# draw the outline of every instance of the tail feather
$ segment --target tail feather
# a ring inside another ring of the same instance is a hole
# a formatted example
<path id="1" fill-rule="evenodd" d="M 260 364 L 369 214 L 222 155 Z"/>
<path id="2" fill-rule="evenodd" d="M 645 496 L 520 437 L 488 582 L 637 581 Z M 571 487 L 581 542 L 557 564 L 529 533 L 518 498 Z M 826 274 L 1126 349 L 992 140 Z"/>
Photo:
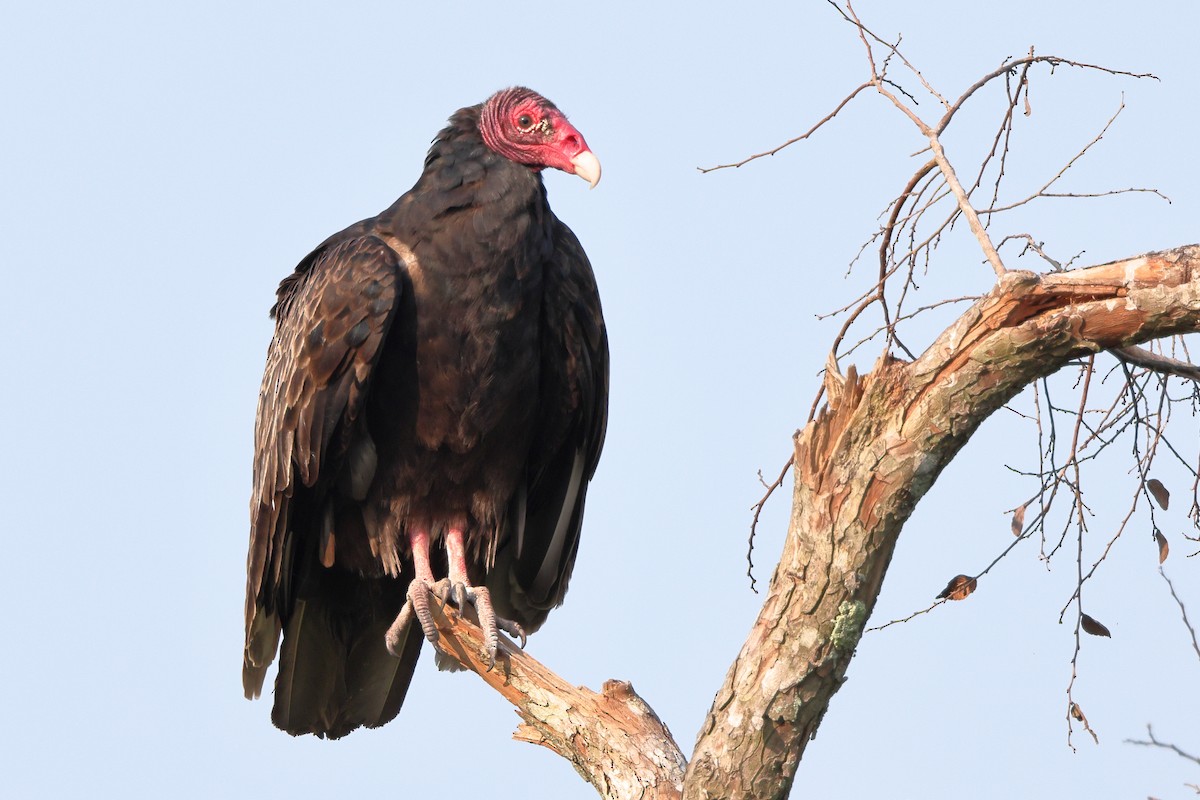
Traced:
<path id="1" fill-rule="evenodd" d="M 350 603 L 359 610 L 349 615 L 319 595 L 298 599 L 284 629 L 272 716 L 274 724 L 292 735 L 313 734 L 321 738 L 337 739 L 360 727 L 379 727 L 394 718 L 402 705 L 424 640 L 418 627 L 412 626 L 405 639 L 400 659 L 388 654 L 384 636 L 395 612 L 388 613 L 391 603 L 376 602 L 365 606 Z"/>
<path id="2" fill-rule="evenodd" d="M 320 735 L 330 731 L 345 686 L 343 646 L 335 635 L 329 613 L 320 600 L 297 600 L 284 632 L 276 681 L 272 720 L 276 726 L 294 735 L 313 733 Z"/>
<path id="3" fill-rule="evenodd" d="M 370 728 L 382 726 L 396 717 L 405 698 L 424 640 L 423 633 L 418 625 L 410 625 L 402 643 L 398 658 L 391 655 L 385 646 L 385 636 L 391 621 L 387 620 L 369 627 L 352 644 L 346 666 L 349 691 L 344 716 L 347 721 Z"/>

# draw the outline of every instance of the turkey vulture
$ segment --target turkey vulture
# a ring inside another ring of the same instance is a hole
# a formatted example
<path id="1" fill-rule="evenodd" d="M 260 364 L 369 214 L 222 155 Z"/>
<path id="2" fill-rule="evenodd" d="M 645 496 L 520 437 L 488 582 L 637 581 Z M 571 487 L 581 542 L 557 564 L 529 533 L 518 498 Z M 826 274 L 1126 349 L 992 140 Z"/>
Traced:
<path id="1" fill-rule="evenodd" d="M 537 629 L 563 599 L 575 560 L 588 481 L 595 471 L 607 427 L 608 343 L 593 272 L 576 236 L 550 211 L 540 171 L 551 166 L 597 184 L 601 167 L 583 137 L 550 101 L 518 86 L 455 113 L 434 141 L 417 184 L 389 208 L 326 239 L 281 282 L 271 314 L 275 321 L 257 412 L 248 564 L 243 682 L 247 698 L 259 697 L 268 666 L 280 652 L 272 721 L 288 733 L 338 738 L 361 726 L 379 727 L 397 716 L 425 638 L 437 638 L 428 609 L 432 597 L 474 606 L 495 659 L 499 628 L 520 636 Z"/>

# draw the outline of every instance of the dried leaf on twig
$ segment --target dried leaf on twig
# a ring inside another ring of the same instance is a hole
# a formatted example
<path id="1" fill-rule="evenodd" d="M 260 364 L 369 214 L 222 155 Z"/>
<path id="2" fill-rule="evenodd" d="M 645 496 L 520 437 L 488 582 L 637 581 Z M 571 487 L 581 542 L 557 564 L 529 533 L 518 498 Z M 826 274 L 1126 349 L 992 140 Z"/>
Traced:
<path id="1" fill-rule="evenodd" d="M 1081 626 L 1085 633 L 1095 636 L 1099 636 L 1111 638 L 1111 634 L 1108 628 L 1093 618 L 1086 614 L 1081 614 Z"/>
<path id="2" fill-rule="evenodd" d="M 1154 536 L 1158 547 L 1160 564 L 1164 563 L 1169 553 L 1169 545 L 1167 539 L 1161 532 L 1156 530 Z"/>
<path id="3" fill-rule="evenodd" d="M 937 597 L 938 599 L 963 600 L 977 589 L 977 581 L 975 578 L 960 574 L 951 579 L 943 591 Z"/>
<path id="4" fill-rule="evenodd" d="M 1022 505 L 1013 512 L 1011 523 L 1011 528 L 1013 535 L 1018 537 L 1023 533 L 1026 506 Z"/>
<path id="5" fill-rule="evenodd" d="M 1069 713 L 1070 717 L 1081 723 L 1086 731 L 1090 734 L 1096 744 L 1099 744 L 1098 736 L 1089 724 L 1087 719 L 1080 706 L 1072 700 L 1069 707 Z"/>
<path id="6" fill-rule="evenodd" d="M 1170 493 L 1158 479 L 1152 478 L 1146 481 L 1146 487 L 1163 510 L 1168 510 Z"/>

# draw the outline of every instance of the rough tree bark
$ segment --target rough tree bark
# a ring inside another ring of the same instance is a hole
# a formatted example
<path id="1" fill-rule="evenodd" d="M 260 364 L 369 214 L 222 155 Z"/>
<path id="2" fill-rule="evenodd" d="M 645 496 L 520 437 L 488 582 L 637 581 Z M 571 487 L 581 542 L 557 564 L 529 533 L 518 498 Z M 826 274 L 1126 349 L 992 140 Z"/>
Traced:
<path id="1" fill-rule="evenodd" d="M 920 498 L 984 420 L 1026 386 L 1081 356 L 1200 329 L 1200 244 L 1088 268 L 1048 274 L 1009 272 L 912 363 L 883 355 L 869 374 L 857 376 L 853 368 L 827 378 L 828 404 L 795 438 L 793 507 L 788 535 L 758 618 L 713 703 L 681 781 L 684 758 L 666 728 L 629 685 L 610 681 L 601 695 L 572 687 L 526 655 L 508 650 L 492 672 L 473 654 L 480 648 L 474 627 L 457 619 L 444 620 L 442 649 L 479 673 L 517 707 L 525 721 L 515 736 L 559 751 L 606 798 L 786 798 L 805 747 L 842 682 L 865 623 L 873 609 L 900 531 Z"/>
<path id="2" fill-rule="evenodd" d="M 482 630 L 456 614 L 448 615 L 435 604 L 432 610 L 440 635 L 435 647 L 481 677 L 515 707 L 522 719 L 513 738 L 544 746 L 568 759 L 580 775 L 608 800 L 631 798 L 674 798 L 680 796 L 686 761 L 667 728 L 627 681 L 608 680 L 600 693 L 572 685 L 502 637 L 494 667 L 488 663 Z"/>

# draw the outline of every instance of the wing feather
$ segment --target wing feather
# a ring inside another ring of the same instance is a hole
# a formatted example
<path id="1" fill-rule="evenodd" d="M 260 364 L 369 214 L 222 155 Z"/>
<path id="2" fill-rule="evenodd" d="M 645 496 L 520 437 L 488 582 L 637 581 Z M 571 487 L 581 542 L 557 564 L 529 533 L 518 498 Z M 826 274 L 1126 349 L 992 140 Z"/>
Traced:
<path id="1" fill-rule="evenodd" d="M 288 579 L 285 552 L 289 550 L 290 508 L 298 492 L 337 477 L 322 472 L 337 432 L 350 430 L 361 413 L 371 373 L 397 307 L 399 256 L 382 241 L 370 235 L 328 242 L 311 255 L 281 284 L 274 337 L 269 347 L 256 420 L 250 539 L 247 568 L 246 627 L 244 682 L 247 696 L 258 696 L 267 667 L 273 659 L 282 623 Z"/>
<path id="2" fill-rule="evenodd" d="M 497 556 L 497 564 L 488 581 L 498 605 L 531 632 L 541 624 L 550 610 L 562 602 L 577 551 L 587 487 L 596 469 L 606 432 L 609 370 L 608 345 L 594 273 L 579 241 L 566 225 L 557 222 L 554 256 L 544 275 L 543 323 L 539 409 L 540 429 L 530 457 L 522 503 L 515 503 L 512 512 L 524 518 L 509 520 L 509 534 Z"/>

